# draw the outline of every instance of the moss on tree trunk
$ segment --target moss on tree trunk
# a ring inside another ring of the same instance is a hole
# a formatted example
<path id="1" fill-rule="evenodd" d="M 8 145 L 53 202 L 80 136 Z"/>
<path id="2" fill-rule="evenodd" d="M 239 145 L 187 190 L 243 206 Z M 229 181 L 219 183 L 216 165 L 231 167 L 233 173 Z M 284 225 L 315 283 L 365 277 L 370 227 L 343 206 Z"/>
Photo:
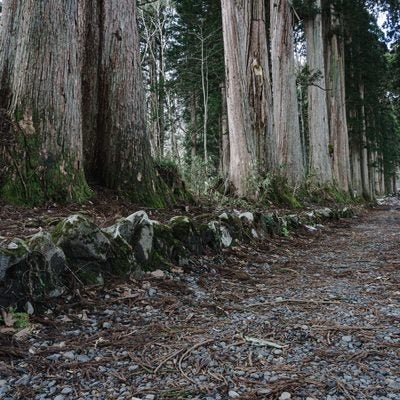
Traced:
<path id="1" fill-rule="evenodd" d="M 0 75 L 2 79 L 0 83 L 0 101 L 2 125 L 0 148 L 0 155 L 2 168 L 0 178 L 0 193 L 8 201 L 16 203 L 37 204 L 47 201 L 82 201 L 91 194 L 84 178 L 82 156 L 81 69 L 79 34 L 80 18 L 78 10 L 78 0 L 47 2 L 9 0 L 5 5 L 2 20 L 4 28 L 0 44 Z"/>

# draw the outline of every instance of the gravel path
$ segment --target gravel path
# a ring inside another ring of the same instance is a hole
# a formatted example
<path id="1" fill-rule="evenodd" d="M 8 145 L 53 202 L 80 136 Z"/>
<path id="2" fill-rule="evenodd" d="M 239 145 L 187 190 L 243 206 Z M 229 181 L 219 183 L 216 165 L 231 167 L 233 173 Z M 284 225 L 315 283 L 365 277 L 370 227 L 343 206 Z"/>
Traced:
<path id="1" fill-rule="evenodd" d="M 0 399 L 146 399 L 202 399 L 213 400 L 232 399 L 377 399 L 400 399 L 400 204 L 394 204 L 370 212 L 362 217 L 329 225 L 313 233 L 299 231 L 290 238 L 272 240 L 234 248 L 219 256 L 207 256 L 183 268 L 174 268 L 171 273 L 157 272 L 129 282 L 115 282 L 104 288 L 90 288 L 85 293 L 69 298 L 67 304 L 46 304 L 43 316 L 36 318 L 34 330 L 18 341 L 5 334 L 0 335 Z"/>

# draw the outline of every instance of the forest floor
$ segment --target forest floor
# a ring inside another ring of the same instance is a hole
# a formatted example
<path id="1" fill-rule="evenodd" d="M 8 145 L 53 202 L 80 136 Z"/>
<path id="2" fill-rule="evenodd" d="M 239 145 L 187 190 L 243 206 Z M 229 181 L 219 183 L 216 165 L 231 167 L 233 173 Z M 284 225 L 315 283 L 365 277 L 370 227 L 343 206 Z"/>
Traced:
<path id="1" fill-rule="evenodd" d="M 65 301 L 46 304 L 41 315 L 33 318 L 34 326 L 13 339 L 5 333 L 0 334 L 0 399 L 199 399 L 210 400 L 235 399 L 369 399 L 400 399 L 400 202 L 367 211 L 357 218 L 331 223 L 315 233 L 298 230 L 291 237 L 271 239 L 232 248 L 221 254 L 196 258 L 186 269 L 176 268 L 170 272 L 154 271 L 137 280 L 111 282 L 104 287 L 90 287 Z"/>
<path id="2" fill-rule="evenodd" d="M 0 239 L 5 240 L 17 237 L 22 238 L 30 236 L 36 233 L 42 229 L 49 230 L 62 219 L 76 213 L 81 213 L 89 218 L 100 227 L 105 227 L 113 225 L 117 218 L 125 217 L 139 210 L 143 210 L 147 212 L 150 218 L 163 222 L 174 216 L 179 215 L 185 212 L 185 207 L 170 209 L 158 209 L 150 208 L 134 205 L 129 201 L 122 198 L 115 192 L 100 187 L 96 187 L 92 198 L 82 203 L 64 205 L 60 204 L 46 204 L 45 206 L 37 207 L 16 206 L 8 204 L 0 199 Z M 209 207 L 199 206 L 190 206 L 190 214 L 209 211 Z"/>

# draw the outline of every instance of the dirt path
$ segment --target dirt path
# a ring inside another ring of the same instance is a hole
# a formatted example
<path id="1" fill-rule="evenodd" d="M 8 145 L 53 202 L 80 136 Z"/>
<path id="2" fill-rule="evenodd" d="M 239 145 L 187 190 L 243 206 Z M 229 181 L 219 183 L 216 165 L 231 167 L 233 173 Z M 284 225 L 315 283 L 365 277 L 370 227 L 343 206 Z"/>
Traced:
<path id="1" fill-rule="evenodd" d="M 67 305 L 50 305 L 47 315 L 38 320 L 35 332 L 24 341 L 0 349 L 0 399 L 203 399 L 212 400 L 236 398 L 241 399 L 400 399 L 400 209 L 397 205 L 368 212 L 365 216 L 331 225 L 315 233 L 298 232 L 292 238 L 280 239 L 233 249 L 217 257 L 205 257 L 189 266 L 161 276 L 146 275 L 143 280 L 114 284 L 104 289 L 90 289 L 78 299 L 72 298 Z"/>

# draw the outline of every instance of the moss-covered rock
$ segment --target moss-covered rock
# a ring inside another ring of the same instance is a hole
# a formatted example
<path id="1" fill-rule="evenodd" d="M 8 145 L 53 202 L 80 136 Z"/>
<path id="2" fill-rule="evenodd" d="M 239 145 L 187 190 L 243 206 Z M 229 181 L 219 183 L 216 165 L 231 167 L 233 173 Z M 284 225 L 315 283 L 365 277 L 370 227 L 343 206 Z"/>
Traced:
<path id="1" fill-rule="evenodd" d="M 174 238 L 181 242 L 188 251 L 193 254 L 201 254 L 203 250 L 201 236 L 197 230 L 191 219 L 185 216 L 176 216 L 171 219 L 169 223 Z"/>
<path id="2" fill-rule="evenodd" d="M 0 283 L 6 279 L 7 273 L 11 267 L 17 265 L 27 258 L 29 254 L 29 249 L 25 241 L 17 238 L 12 241 L 6 246 L 0 248 Z"/>
<path id="3" fill-rule="evenodd" d="M 350 218 L 354 217 L 354 211 L 351 209 L 347 207 L 344 208 L 339 210 L 338 211 L 338 217 L 343 218 Z"/>
<path id="4" fill-rule="evenodd" d="M 131 243 L 134 235 L 134 231 L 135 225 L 129 220 L 125 218 L 120 218 L 122 219 L 117 220 L 115 224 L 109 227 L 103 229 L 103 232 L 110 236 L 110 237 L 114 239 L 121 238 L 128 243 Z"/>
<path id="5" fill-rule="evenodd" d="M 33 300 L 42 300 L 48 297 L 53 297 L 56 293 L 61 294 L 63 286 L 63 275 L 66 264 L 66 259 L 62 250 L 54 244 L 50 235 L 46 232 L 39 232 L 26 242 L 18 239 L 13 240 L 6 248 L 0 248 L 0 264 L 4 265 L 8 264 L 5 270 L 2 269 L 2 273 L 0 281 L 4 290 L 9 294 L 10 299 L 17 298 L 29 298 Z"/>
<path id="6" fill-rule="evenodd" d="M 100 228 L 83 216 L 78 214 L 75 214 L 61 221 L 53 230 L 52 235 L 55 244 L 63 250 L 66 256 L 68 265 L 74 276 L 74 278 L 78 278 L 83 284 L 92 284 L 100 282 L 98 277 L 106 273 L 113 274 L 112 268 L 112 264 L 116 254 L 110 239 Z"/>
<path id="7" fill-rule="evenodd" d="M 103 263 L 107 261 L 111 248 L 111 243 L 108 237 L 97 226 L 82 215 L 75 214 L 61 221 L 53 230 L 52 235 L 54 241 L 56 245 L 62 248 L 68 260 L 74 264 L 76 262 L 87 261 Z"/>
<path id="8" fill-rule="evenodd" d="M 243 231 L 245 238 L 253 239 L 257 239 L 261 236 L 260 235 L 257 231 L 258 228 L 259 230 L 259 215 L 256 221 L 256 216 L 251 212 L 244 212 L 238 215 L 242 223 Z"/>
<path id="9" fill-rule="evenodd" d="M 111 247 L 110 254 L 106 264 L 109 266 L 108 272 L 113 275 L 120 276 L 124 276 L 132 272 L 137 272 L 140 270 L 140 266 L 136 260 L 134 251 L 131 245 L 121 236 L 117 235 L 118 236 L 110 237 Z"/>
<path id="10" fill-rule="evenodd" d="M 290 214 L 285 216 L 286 222 L 287 220 L 287 225 L 288 229 L 294 229 L 298 228 L 301 224 L 301 222 L 300 217 L 296 214 Z"/>
<path id="11" fill-rule="evenodd" d="M 36 234 L 29 240 L 28 244 L 30 251 L 30 260 L 35 260 L 34 264 L 37 268 L 37 279 L 45 286 L 43 286 L 41 295 L 45 296 L 47 294 L 61 292 L 57 289 L 63 288 L 63 277 L 66 267 L 66 258 L 62 249 L 55 245 L 50 234 L 44 231 Z"/>
<path id="12" fill-rule="evenodd" d="M 133 246 L 131 244 L 134 240 L 135 227 L 131 221 L 127 220 L 121 220 L 111 227 L 102 230 L 82 215 L 72 215 L 59 223 L 55 228 L 52 235 L 56 244 L 62 248 L 67 258 L 68 264 L 73 272 L 83 284 L 99 284 L 104 281 L 104 275 L 123 276 L 139 268 L 138 267 Z"/>
<path id="13" fill-rule="evenodd" d="M 144 211 L 139 211 L 123 219 L 118 220 L 113 226 L 104 229 L 103 231 L 112 238 L 121 249 L 125 252 L 127 257 L 131 252 L 131 259 L 136 261 L 141 264 L 147 264 L 150 260 L 153 248 L 153 243 L 154 233 L 153 222 Z"/>
<path id="14" fill-rule="evenodd" d="M 260 218 L 260 222 L 259 222 L 261 230 L 267 234 L 267 235 L 272 236 L 279 235 L 281 231 L 281 228 L 279 219 L 276 213 L 266 213 L 261 215 Z"/>
<path id="15" fill-rule="evenodd" d="M 321 222 L 333 219 L 334 215 L 334 213 L 331 208 L 326 207 L 324 208 L 318 209 L 314 211 L 316 222 Z"/>
<path id="16" fill-rule="evenodd" d="M 228 232 L 232 239 L 232 242 L 242 240 L 244 237 L 244 232 L 242 220 L 239 217 L 239 213 L 225 211 L 218 217 L 221 223 L 221 232 L 223 237 L 225 238 L 224 241 L 226 243 L 228 242 L 226 233 Z M 224 244 L 225 248 L 227 246 Z"/>
<path id="17" fill-rule="evenodd" d="M 316 219 L 315 212 L 313 211 L 304 211 L 306 212 L 302 212 L 299 216 L 302 225 L 303 224 L 312 225 L 316 223 Z"/>
<path id="18" fill-rule="evenodd" d="M 255 218 L 253 213 L 249 212 L 244 212 L 239 215 L 240 220 L 245 224 L 252 226 L 254 223 Z"/>
<path id="19" fill-rule="evenodd" d="M 179 264 L 181 260 L 189 256 L 189 251 L 184 246 L 182 242 L 175 238 L 174 234 L 171 227 L 167 225 L 158 223 L 154 223 L 154 245 L 149 267 L 154 269 L 161 268 L 164 266 L 168 268 L 173 262 Z"/>
<path id="20" fill-rule="evenodd" d="M 211 214 L 206 214 L 197 216 L 192 220 L 200 236 L 201 241 L 204 249 L 207 247 L 215 251 L 219 251 L 222 245 L 221 238 L 221 233 L 220 229 L 221 223 L 213 218 L 216 218 Z"/>
<path id="21" fill-rule="evenodd" d="M 230 230 L 228 226 L 224 224 L 221 224 L 219 228 L 221 237 L 221 243 L 223 246 L 224 247 L 229 247 L 233 244 L 233 240 L 234 240 L 230 232 Z"/>
<path id="22" fill-rule="evenodd" d="M 149 219 L 148 215 L 143 211 L 139 211 L 127 217 L 126 220 L 133 224 L 133 234 L 130 238 L 129 242 L 134 249 L 134 253 L 136 258 L 139 263 L 147 264 L 151 257 L 153 249 L 154 232 L 153 221 Z"/>

